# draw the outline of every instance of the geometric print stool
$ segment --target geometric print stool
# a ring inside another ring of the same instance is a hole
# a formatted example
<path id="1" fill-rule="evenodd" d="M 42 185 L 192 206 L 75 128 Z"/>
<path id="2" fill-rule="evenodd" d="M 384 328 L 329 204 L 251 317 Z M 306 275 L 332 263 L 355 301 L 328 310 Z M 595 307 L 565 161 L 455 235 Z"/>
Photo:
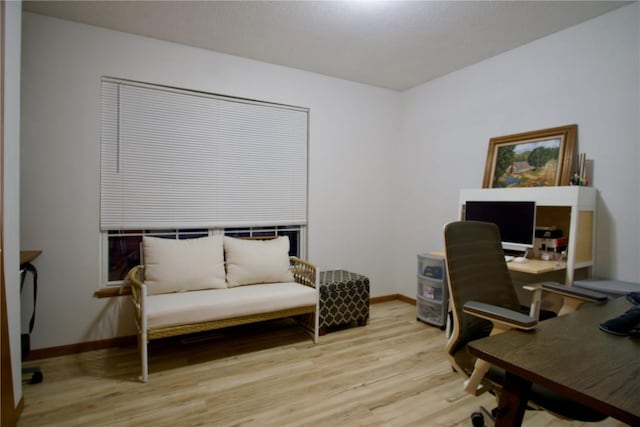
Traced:
<path id="1" fill-rule="evenodd" d="M 344 270 L 320 271 L 319 278 L 320 309 L 319 318 L 319 335 L 326 334 L 329 327 L 357 321 L 358 326 L 365 326 L 369 317 L 369 279 L 365 276 Z"/>

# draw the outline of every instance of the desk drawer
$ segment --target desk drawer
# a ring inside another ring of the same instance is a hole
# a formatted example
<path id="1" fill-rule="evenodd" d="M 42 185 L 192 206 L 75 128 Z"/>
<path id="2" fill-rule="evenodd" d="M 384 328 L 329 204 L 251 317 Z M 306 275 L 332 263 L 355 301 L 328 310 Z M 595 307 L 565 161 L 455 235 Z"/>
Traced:
<path id="1" fill-rule="evenodd" d="M 420 276 L 426 277 L 437 280 L 442 280 L 444 277 L 444 261 L 442 258 L 424 254 L 420 254 L 418 257 L 418 270 L 417 274 Z"/>
<path id="2" fill-rule="evenodd" d="M 418 275 L 418 296 L 429 300 L 441 302 L 443 301 L 443 297 L 446 293 L 445 286 L 444 282 L 440 280 L 434 280 Z"/>
<path id="3" fill-rule="evenodd" d="M 430 300 L 417 296 L 417 318 L 429 324 L 443 328 L 446 324 L 446 317 L 444 307 L 444 305 L 440 302 Z"/>

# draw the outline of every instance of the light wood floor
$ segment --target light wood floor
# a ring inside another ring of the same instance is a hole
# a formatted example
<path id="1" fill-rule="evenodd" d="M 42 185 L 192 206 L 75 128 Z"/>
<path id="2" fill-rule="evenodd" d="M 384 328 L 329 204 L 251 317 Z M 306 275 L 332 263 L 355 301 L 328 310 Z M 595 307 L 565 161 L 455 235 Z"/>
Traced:
<path id="1" fill-rule="evenodd" d="M 147 384 L 138 383 L 139 361 L 135 347 L 108 349 L 36 361 L 44 370 L 44 382 L 37 385 L 23 384 L 25 407 L 18 426 L 178 426 L 182 425 L 245 426 L 470 426 L 469 414 L 480 405 L 494 407 L 492 396 L 471 397 L 462 391 L 462 379 L 452 371 L 444 356 L 444 333 L 440 330 L 416 321 L 414 306 L 398 301 L 372 305 L 370 323 L 365 327 L 353 327 L 332 332 L 322 337 L 319 344 L 314 345 L 306 332 L 286 320 L 232 329 L 220 334 L 210 334 L 199 341 L 174 340 L 152 343 L 150 347 L 150 378 Z M 583 424 L 560 421 L 543 412 L 529 412 L 525 420 L 525 426 L 579 426 Z M 597 426 L 620 426 L 614 420 L 607 420 Z"/>

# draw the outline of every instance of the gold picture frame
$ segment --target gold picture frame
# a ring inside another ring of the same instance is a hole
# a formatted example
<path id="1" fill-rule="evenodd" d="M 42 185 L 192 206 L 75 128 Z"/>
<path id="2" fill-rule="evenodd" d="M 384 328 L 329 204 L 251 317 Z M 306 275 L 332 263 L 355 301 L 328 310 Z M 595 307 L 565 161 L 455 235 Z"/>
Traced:
<path id="1" fill-rule="evenodd" d="M 561 186 L 568 185 L 573 171 L 575 156 L 577 124 L 570 125 L 516 134 L 491 138 L 489 144 L 482 188 L 528 187 L 543 186 Z"/>

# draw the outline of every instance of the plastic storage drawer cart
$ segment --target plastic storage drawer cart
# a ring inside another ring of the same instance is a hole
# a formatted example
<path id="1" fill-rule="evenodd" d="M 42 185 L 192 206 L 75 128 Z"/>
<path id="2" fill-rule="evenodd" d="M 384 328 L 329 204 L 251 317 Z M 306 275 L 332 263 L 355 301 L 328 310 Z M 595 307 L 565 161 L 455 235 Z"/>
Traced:
<path id="1" fill-rule="evenodd" d="M 438 256 L 426 254 L 418 254 L 418 261 L 417 288 L 417 319 L 425 322 L 431 325 L 444 329 L 446 325 L 448 306 L 448 295 L 447 278 L 444 259 Z"/>

